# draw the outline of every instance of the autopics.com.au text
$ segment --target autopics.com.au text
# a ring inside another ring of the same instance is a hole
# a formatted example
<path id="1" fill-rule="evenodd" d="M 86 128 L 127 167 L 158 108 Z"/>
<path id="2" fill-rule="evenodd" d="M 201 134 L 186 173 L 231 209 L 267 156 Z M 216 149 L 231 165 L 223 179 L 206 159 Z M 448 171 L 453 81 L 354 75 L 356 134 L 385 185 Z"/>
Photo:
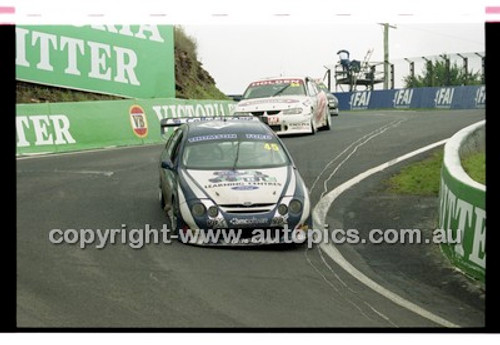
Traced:
<path id="1" fill-rule="evenodd" d="M 142 228 L 135 228 L 129 229 L 123 223 L 120 228 L 92 229 L 88 228 L 72 229 L 51 229 L 48 234 L 49 242 L 53 244 L 63 244 L 76 245 L 82 249 L 90 247 L 102 249 L 115 244 L 127 245 L 135 250 L 151 244 L 170 244 L 175 240 L 186 243 L 205 245 L 227 244 L 231 245 L 246 244 L 260 245 L 281 243 L 290 244 L 306 244 L 310 249 L 313 245 L 322 243 L 343 244 L 440 244 L 446 243 L 453 244 L 461 243 L 462 234 L 460 230 L 454 233 L 450 230 L 436 229 L 430 233 L 417 229 L 373 229 L 362 232 L 356 229 L 337 229 L 329 230 L 327 225 L 324 229 L 295 230 L 286 228 L 282 229 L 233 229 L 223 230 L 219 229 L 199 230 L 188 229 L 174 233 L 165 224 L 159 229 L 154 228 L 147 224 Z"/>

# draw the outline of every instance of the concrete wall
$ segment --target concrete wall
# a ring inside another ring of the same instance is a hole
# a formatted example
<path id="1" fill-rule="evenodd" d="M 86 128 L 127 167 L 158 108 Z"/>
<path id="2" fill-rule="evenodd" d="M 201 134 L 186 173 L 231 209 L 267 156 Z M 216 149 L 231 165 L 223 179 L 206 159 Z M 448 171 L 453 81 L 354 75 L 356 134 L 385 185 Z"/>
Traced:
<path id="1" fill-rule="evenodd" d="M 485 278 L 486 256 L 486 213 L 485 206 L 486 186 L 472 179 L 464 170 L 461 163 L 461 159 L 464 155 L 480 151 L 485 149 L 485 120 L 463 129 L 455 134 L 445 145 L 443 165 L 441 176 L 441 184 L 439 200 L 439 228 L 452 233 L 453 243 L 442 244 L 442 250 L 454 265 L 468 275 L 484 283 Z"/>

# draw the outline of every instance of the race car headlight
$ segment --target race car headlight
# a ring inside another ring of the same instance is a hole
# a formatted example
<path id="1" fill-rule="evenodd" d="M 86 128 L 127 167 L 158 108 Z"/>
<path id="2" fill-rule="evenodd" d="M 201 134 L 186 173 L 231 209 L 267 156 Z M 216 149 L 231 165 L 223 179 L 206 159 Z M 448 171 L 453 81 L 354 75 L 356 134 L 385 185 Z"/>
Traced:
<path id="1" fill-rule="evenodd" d="M 302 203 L 299 200 L 295 199 L 294 199 L 290 202 L 289 207 L 288 207 L 291 213 L 297 214 L 301 212 L 303 207 Z"/>
<path id="2" fill-rule="evenodd" d="M 284 115 L 301 114 L 303 112 L 303 108 L 298 107 L 296 108 L 292 108 L 283 110 L 282 112 Z"/>
<path id="3" fill-rule="evenodd" d="M 206 210 L 205 206 L 201 203 L 196 203 L 191 207 L 191 211 L 194 217 L 201 217 L 205 214 Z"/>
<path id="4" fill-rule="evenodd" d="M 284 204 L 280 204 L 278 207 L 278 212 L 280 215 L 284 215 L 288 213 L 288 207 Z"/>
<path id="5" fill-rule="evenodd" d="M 218 208 L 215 206 L 211 206 L 209 207 L 207 212 L 209 216 L 214 218 L 217 217 L 217 216 L 219 212 Z"/>

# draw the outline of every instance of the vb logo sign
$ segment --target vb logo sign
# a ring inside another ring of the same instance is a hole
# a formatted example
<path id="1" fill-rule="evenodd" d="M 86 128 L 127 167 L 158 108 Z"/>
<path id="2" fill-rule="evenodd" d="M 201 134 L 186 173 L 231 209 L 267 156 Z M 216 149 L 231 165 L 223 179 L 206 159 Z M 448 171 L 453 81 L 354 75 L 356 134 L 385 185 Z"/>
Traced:
<path id="1" fill-rule="evenodd" d="M 131 126 L 136 136 L 143 138 L 147 137 L 148 131 L 147 119 L 144 111 L 142 107 L 137 105 L 133 105 L 129 110 L 130 120 Z"/>

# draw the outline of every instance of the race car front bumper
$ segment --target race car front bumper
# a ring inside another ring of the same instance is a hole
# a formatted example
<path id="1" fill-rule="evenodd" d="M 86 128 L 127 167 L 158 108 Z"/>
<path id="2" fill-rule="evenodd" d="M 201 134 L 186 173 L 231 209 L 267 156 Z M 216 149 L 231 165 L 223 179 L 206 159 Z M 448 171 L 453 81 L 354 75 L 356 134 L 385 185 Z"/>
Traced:
<path id="1" fill-rule="evenodd" d="M 286 135 L 308 133 L 312 133 L 312 115 L 310 114 L 305 115 L 301 114 L 299 115 L 284 115 L 266 116 L 262 116 L 261 119 L 264 123 L 268 124 L 271 129 L 279 135 Z"/>

